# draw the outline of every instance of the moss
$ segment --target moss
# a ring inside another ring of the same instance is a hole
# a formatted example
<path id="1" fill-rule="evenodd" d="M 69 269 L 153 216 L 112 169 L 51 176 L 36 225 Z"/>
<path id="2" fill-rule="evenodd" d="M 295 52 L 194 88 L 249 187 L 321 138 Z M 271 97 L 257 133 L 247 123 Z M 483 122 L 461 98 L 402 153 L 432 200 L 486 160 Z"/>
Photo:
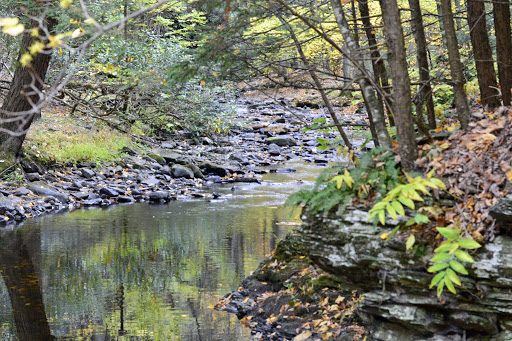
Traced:
<path id="1" fill-rule="evenodd" d="M 342 283 L 340 279 L 336 278 L 335 276 L 324 274 L 325 275 L 320 275 L 318 278 L 311 281 L 313 288 L 316 292 L 320 291 L 325 288 L 329 288 L 336 289 L 340 287 Z"/>
<path id="2" fill-rule="evenodd" d="M 148 156 L 149 157 L 156 161 L 157 163 L 161 165 L 165 165 L 166 164 L 166 160 L 161 156 L 157 154 L 153 153 L 149 153 Z"/>

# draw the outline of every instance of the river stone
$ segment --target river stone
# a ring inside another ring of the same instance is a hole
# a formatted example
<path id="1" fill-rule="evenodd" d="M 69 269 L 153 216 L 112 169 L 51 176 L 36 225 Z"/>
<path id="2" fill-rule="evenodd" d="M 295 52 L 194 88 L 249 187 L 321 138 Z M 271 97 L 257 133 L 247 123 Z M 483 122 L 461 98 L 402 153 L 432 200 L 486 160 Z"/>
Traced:
<path id="1" fill-rule="evenodd" d="M 281 149 L 277 144 L 273 143 L 268 146 L 268 150 L 269 154 L 273 156 L 277 156 L 281 155 Z"/>
<path id="2" fill-rule="evenodd" d="M 61 193 L 53 189 L 45 183 L 43 182 L 35 182 L 28 185 L 27 188 L 34 193 L 40 196 L 52 196 L 56 198 L 61 202 L 64 203 L 68 203 L 69 199 L 67 194 Z"/>
<path id="3" fill-rule="evenodd" d="M 99 192 L 99 193 L 104 195 L 108 197 L 108 198 L 115 197 L 119 196 L 119 192 L 114 189 L 107 187 L 102 187 Z"/>
<path id="4" fill-rule="evenodd" d="M 157 154 L 153 153 L 149 153 L 147 156 L 161 165 L 165 165 L 166 163 L 166 159 L 161 156 Z"/>
<path id="5" fill-rule="evenodd" d="M 213 174 L 218 176 L 223 177 L 227 176 L 228 172 L 225 168 L 219 165 L 210 162 L 204 161 L 199 164 L 199 168 L 203 170 L 206 174 Z"/>
<path id="6" fill-rule="evenodd" d="M 286 125 L 278 124 L 272 124 L 265 128 L 264 131 L 271 134 L 278 134 L 280 135 L 288 133 L 289 131 L 288 127 L 284 126 Z"/>
<path id="7" fill-rule="evenodd" d="M 26 173 L 25 175 L 26 179 L 30 182 L 39 181 L 42 179 L 41 175 L 38 173 Z"/>
<path id="8" fill-rule="evenodd" d="M 96 198 L 94 199 L 90 199 L 82 201 L 82 205 L 85 206 L 97 206 L 101 204 L 103 200 L 100 198 Z"/>
<path id="9" fill-rule="evenodd" d="M 166 163 L 173 163 L 186 164 L 189 159 L 189 157 L 175 150 L 166 149 L 162 148 L 156 148 L 152 150 L 152 154 L 155 154 L 165 159 Z"/>
<path id="10" fill-rule="evenodd" d="M 187 164 L 186 167 L 190 169 L 192 171 L 195 178 L 202 179 L 204 178 L 204 176 L 199 167 L 193 164 Z"/>
<path id="11" fill-rule="evenodd" d="M 25 187 L 19 187 L 13 194 L 16 196 L 23 196 L 27 195 L 31 193 L 31 191 Z"/>
<path id="12" fill-rule="evenodd" d="M 190 179 L 194 178 L 194 173 L 188 168 L 184 166 L 178 165 L 173 165 L 171 169 L 171 176 L 174 178 L 183 178 Z"/>
<path id="13" fill-rule="evenodd" d="M 119 196 L 117 199 L 118 202 L 121 203 L 130 203 L 134 201 L 134 198 L 133 197 L 125 196 Z"/>
<path id="14" fill-rule="evenodd" d="M 271 144 L 275 144 L 282 147 L 283 146 L 295 146 L 297 145 L 297 141 L 292 137 L 288 135 L 284 135 L 280 136 L 272 137 L 267 138 L 266 143 L 270 145 Z"/>
<path id="15" fill-rule="evenodd" d="M 90 179 L 96 175 L 96 174 L 92 169 L 86 168 L 81 168 L 80 171 L 83 177 L 87 179 Z"/>
<path id="16" fill-rule="evenodd" d="M 158 191 L 154 192 L 151 192 L 149 196 L 149 200 L 152 202 L 164 201 L 168 201 L 170 196 L 170 193 L 167 191 Z"/>

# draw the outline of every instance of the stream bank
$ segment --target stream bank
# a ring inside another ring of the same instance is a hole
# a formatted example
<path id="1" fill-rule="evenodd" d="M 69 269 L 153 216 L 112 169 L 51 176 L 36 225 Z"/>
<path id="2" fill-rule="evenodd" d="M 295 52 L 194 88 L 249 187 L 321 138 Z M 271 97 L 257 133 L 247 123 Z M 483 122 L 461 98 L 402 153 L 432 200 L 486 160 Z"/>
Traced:
<path id="1" fill-rule="evenodd" d="M 309 108 L 307 101 L 295 101 L 290 98 L 282 97 L 274 100 L 259 98 L 239 98 L 236 103 L 237 113 L 233 119 L 238 122 L 229 134 L 198 138 L 190 137 L 184 132 L 162 136 L 150 151 L 124 150 L 126 156 L 120 161 L 99 166 L 93 162 L 42 165 L 33 157 L 28 156 L 19 162 L 25 173 L 22 182 L 4 182 L 0 184 L 0 224 L 11 224 L 52 212 L 58 212 L 78 209 L 84 207 L 105 207 L 116 204 L 127 204 L 139 202 L 164 203 L 174 200 L 194 198 L 216 199 L 218 194 L 205 189 L 219 184 L 242 182 L 261 182 L 260 175 L 269 171 L 294 172 L 294 169 L 283 169 L 277 166 L 288 160 L 300 159 L 323 167 L 335 156 L 332 151 L 319 151 L 317 139 L 335 137 L 329 133 L 318 131 L 301 132 L 305 126 L 313 124 L 316 119 L 325 117 L 326 113 L 321 110 Z M 353 118 L 364 124 L 364 115 L 360 113 Z"/>

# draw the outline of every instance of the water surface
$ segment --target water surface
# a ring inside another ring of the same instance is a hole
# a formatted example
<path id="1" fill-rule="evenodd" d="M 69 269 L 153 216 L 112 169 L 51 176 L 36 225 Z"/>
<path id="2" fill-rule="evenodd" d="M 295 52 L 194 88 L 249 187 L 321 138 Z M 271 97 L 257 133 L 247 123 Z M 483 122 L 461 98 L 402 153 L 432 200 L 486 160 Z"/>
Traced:
<path id="1" fill-rule="evenodd" d="M 225 199 L 209 201 L 205 199 L 173 202 L 167 205 L 138 204 L 117 206 L 109 209 L 92 209 L 45 217 L 28 221 L 22 227 L 0 231 L 0 270 L 3 278 L 0 282 L 0 340 L 10 340 L 49 339 L 51 335 L 62 340 L 240 340 L 251 340 L 250 331 L 241 325 L 234 315 L 212 310 L 219 297 L 237 288 L 240 283 L 275 246 L 278 239 L 299 221 L 296 214 L 290 218 L 290 212 L 281 206 L 287 195 L 313 179 L 322 170 L 313 165 L 307 166 L 299 164 L 287 164 L 299 169 L 299 173 L 267 174 L 263 184 L 236 184 L 233 192 L 230 186 L 209 189 L 221 193 Z"/>

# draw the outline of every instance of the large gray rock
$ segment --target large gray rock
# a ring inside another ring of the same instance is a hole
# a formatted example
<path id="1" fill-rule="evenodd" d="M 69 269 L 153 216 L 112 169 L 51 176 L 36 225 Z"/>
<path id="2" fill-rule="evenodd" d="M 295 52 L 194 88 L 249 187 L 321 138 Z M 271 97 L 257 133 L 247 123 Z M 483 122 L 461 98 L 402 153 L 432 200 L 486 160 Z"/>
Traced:
<path id="1" fill-rule="evenodd" d="M 270 137 L 266 140 L 267 145 L 268 144 L 275 144 L 282 147 L 283 146 L 295 146 L 297 145 L 297 141 L 292 137 L 288 135 L 280 135 L 282 136 Z"/>
<path id="2" fill-rule="evenodd" d="M 28 185 L 27 188 L 34 193 L 40 196 L 50 196 L 54 197 L 58 200 L 63 203 L 68 203 L 69 199 L 68 195 L 63 193 L 61 193 L 55 190 L 45 183 L 41 181 L 37 181 L 39 182 L 35 182 Z"/>
<path id="3" fill-rule="evenodd" d="M 173 165 L 171 169 L 171 176 L 174 178 L 183 178 L 190 179 L 194 178 L 194 174 L 192 170 L 184 166 L 178 165 Z"/>
<path id="4" fill-rule="evenodd" d="M 202 162 L 199 164 L 199 168 L 206 174 L 212 174 L 224 177 L 228 175 L 228 170 L 224 167 L 210 162 L 204 161 L 206 162 Z"/>
<path id="5" fill-rule="evenodd" d="M 479 340 L 486 338 L 493 340 L 501 340 L 512 332 L 512 237 L 504 235 L 500 236 L 474 253 L 475 264 L 465 264 L 469 272 L 469 276 L 461 276 L 463 287 L 458 287 L 459 295 L 454 295 L 445 290 L 443 294 L 443 302 L 439 301 L 434 290 L 428 288 L 433 275 L 426 271 L 431 257 L 431 252 L 416 254 L 405 252 L 405 242 L 398 237 L 386 242 L 379 237 L 385 230 L 378 228 L 367 222 L 369 213 L 358 210 L 349 210 L 339 217 L 328 218 L 317 216 L 304 216 L 301 233 L 305 250 L 313 261 L 339 278 L 347 292 L 356 289 L 365 297 L 358 307 L 358 315 L 372 332 L 373 340 L 444 340 L 442 336 L 449 332 L 472 335 L 468 340 Z M 400 222 L 387 220 L 387 227 L 391 228 Z"/>
<path id="6" fill-rule="evenodd" d="M 152 154 L 159 156 L 165 159 L 166 163 L 179 164 L 185 164 L 190 162 L 190 157 L 187 156 L 178 151 L 174 150 L 167 149 L 161 148 L 157 148 L 152 150 Z"/>

